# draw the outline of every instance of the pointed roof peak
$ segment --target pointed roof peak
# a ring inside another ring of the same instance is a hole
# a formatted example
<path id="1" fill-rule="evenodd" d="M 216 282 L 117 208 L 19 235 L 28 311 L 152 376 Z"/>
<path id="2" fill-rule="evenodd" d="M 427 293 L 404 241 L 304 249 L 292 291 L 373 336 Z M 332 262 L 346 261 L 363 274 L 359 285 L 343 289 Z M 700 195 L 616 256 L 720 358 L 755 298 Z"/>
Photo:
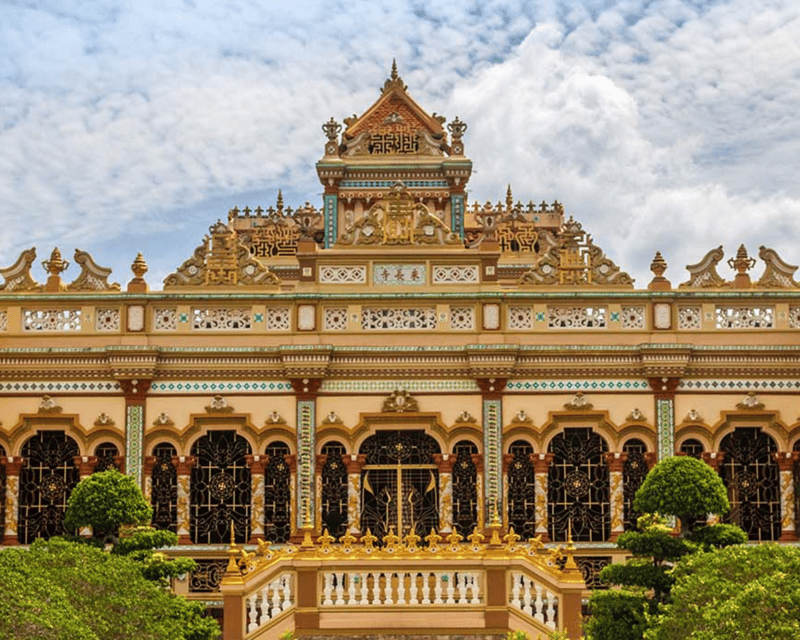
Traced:
<path id="1" fill-rule="evenodd" d="M 390 76 L 385 82 L 382 89 L 382 95 L 396 88 L 403 92 L 407 91 L 407 87 L 403 82 L 398 73 L 396 59 L 393 58 Z"/>

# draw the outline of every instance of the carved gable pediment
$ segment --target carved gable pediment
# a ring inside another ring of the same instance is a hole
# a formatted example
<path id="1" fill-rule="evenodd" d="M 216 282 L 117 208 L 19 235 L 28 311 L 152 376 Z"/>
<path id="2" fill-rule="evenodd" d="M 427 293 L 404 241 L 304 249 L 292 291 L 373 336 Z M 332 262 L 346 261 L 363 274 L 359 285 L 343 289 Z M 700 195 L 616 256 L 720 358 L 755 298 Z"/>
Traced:
<path id="1" fill-rule="evenodd" d="M 396 65 L 393 65 L 391 77 L 385 83 L 380 97 L 363 115 L 345 118 L 344 122 L 347 126 L 342 137 L 343 147 L 342 156 L 426 155 L 431 156 L 443 156 L 449 149 L 443 125 L 445 119 L 440 116 L 427 114 L 408 94 L 406 86 L 397 74 Z"/>

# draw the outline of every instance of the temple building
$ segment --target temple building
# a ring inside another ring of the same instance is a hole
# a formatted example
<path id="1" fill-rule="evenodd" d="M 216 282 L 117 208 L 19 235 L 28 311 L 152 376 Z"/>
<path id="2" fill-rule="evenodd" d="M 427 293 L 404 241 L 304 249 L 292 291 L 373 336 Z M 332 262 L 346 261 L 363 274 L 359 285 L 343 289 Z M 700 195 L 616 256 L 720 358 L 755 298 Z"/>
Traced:
<path id="1" fill-rule="evenodd" d="M 72 268 L 56 248 L 38 270 L 34 248 L 0 271 L 0 484 L 2 543 L 23 545 L 64 532 L 63 514 L 70 491 L 83 476 L 114 467 L 135 477 L 154 506 L 153 525 L 178 533 L 178 553 L 196 558 L 199 570 L 176 584 L 176 590 L 224 611 L 225 638 L 273 638 L 292 628 L 300 636 L 395 628 L 400 623 L 438 632 L 500 633 L 521 627 L 535 633 L 559 628 L 578 638 L 580 606 L 604 565 L 625 560 L 613 541 L 637 522 L 632 498 L 651 465 L 672 454 L 700 457 L 721 474 L 733 508 L 723 519 L 741 525 L 753 541 L 797 542 L 800 431 L 800 288 L 792 266 L 767 247 L 739 247 L 728 260 L 720 246 L 669 281 L 665 258 L 653 248 L 652 279 L 638 287 L 561 203 L 521 204 L 503 184 L 496 203 L 469 203 L 465 194 L 473 166 L 465 147 L 467 124 L 427 112 L 413 100 L 394 67 L 376 102 L 361 115 L 323 124 L 324 151 L 315 168 L 325 191 L 319 204 L 258 206 L 230 209 L 159 288 L 148 283 L 146 258 L 135 256 L 130 281 L 120 286 L 87 252 L 75 249 Z"/>

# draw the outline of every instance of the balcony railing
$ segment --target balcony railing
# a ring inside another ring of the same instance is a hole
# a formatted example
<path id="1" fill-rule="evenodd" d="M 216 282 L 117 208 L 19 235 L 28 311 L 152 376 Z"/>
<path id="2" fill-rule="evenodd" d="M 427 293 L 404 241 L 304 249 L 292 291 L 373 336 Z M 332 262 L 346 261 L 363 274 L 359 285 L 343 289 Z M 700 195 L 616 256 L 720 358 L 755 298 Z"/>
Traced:
<path id="1" fill-rule="evenodd" d="M 487 543 L 477 530 L 466 541 L 453 532 L 445 539 L 433 532 L 423 541 L 411 533 L 402 540 L 391 531 L 380 547 L 369 532 L 358 541 L 348 534 L 337 542 L 325 532 L 314 541 L 308 527 L 302 545 L 273 549 L 269 543 L 261 542 L 257 550 L 249 553 L 233 544 L 229 550 L 229 563 L 220 587 L 224 605 L 224 640 L 272 640 L 291 630 L 303 635 L 355 633 L 378 629 L 457 634 L 472 633 L 481 634 L 520 629 L 543 638 L 555 630 L 565 630 L 572 639 L 580 637 L 581 593 L 586 587 L 573 557 L 574 545 L 546 551 L 538 538 L 522 543 L 512 530 L 501 539 L 498 524 Z"/>

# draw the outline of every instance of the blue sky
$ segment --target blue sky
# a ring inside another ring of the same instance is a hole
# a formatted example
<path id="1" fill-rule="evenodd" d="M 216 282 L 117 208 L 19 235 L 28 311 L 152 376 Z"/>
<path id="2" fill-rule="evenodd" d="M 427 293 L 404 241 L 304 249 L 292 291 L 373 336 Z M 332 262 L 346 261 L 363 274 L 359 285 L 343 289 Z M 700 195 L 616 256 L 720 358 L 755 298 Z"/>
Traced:
<path id="1" fill-rule="evenodd" d="M 385 2 L 110 0 L 0 0 L 0 267 L 12 264 L 21 250 L 35 245 L 41 260 L 57 245 L 69 260 L 75 247 L 91 252 L 99 264 L 115 269 L 111 279 L 126 283 L 137 250 L 149 261 L 151 288 L 189 256 L 213 222 L 234 206 L 272 205 L 280 187 L 288 204 L 320 203 L 320 187 L 313 168 L 323 149 L 322 122 L 364 111 L 376 98 L 394 57 L 412 95 L 427 109 L 469 123 L 464 145 L 476 168 L 469 189 L 472 201 L 502 200 L 509 182 L 519 200 L 560 200 L 615 260 L 645 286 L 653 253 L 660 249 L 670 266 L 666 274 L 675 284 L 687 278 L 683 267 L 722 243 L 729 258 L 743 242 L 754 256 L 761 244 L 773 247 L 790 263 L 800 263 L 800 118 L 800 7 L 796 1 L 578 1 Z"/>

